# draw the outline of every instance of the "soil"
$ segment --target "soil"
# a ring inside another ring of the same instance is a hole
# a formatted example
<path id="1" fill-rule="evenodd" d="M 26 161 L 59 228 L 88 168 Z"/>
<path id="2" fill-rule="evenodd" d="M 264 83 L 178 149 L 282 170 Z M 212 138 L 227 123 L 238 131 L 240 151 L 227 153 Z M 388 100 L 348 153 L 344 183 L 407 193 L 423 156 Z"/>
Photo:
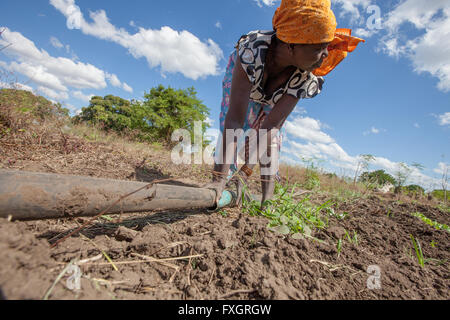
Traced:
<path id="1" fill-rule="evenodd" d="M 449 214 L 437 208 L 433 202 L 394 199 L 375 194 L 368 197 L 343 201 L 336 205 L 335 210 L 349 213 L 344 219 L 330 218 L 328 229 L 312 233 L 316 239 L 296 239 L 271 232 L 267 227 L 268 220 L 263 217 L 251 217 L 236 208 L 227 209 L 219 213 L 206 210 L 189 210 L 108 216 L 97 220 L 82 231 L 51 247 L 56 241 L 85 222 L 86 218 L 23 222 L 0 219 L 0 297 L 7 299 L 154 299 L 162 300 L 181 299 L 444 299 L 450 299 L 448 261 L 450 257 L 450 232 L 433 228 L 410 214 L 417 211 L 445 225 L 450 225 Z M 31 149 L 24 146 L 0 145 L 0 168 L 59 173 L 143 181 L 174 177 L 173 184 L 199 186 L 210 178 L 201 167 L 172 165 L 169 153 L 128 149 L 124 146 L 85 142 L 75 138 L 68 138 L 81 147 L 68 153 L 57 146 Z M 69 289 L 74 274 L 70 272 L 63 273 L 70 263 L 75 264 L 81 272 L 80 290 Z M 420 241 L 426 262 L 424 267 L 419 266 L 410 235 Z M 330 195 L 317 193 L 311 196 L 312 200 L 322 204 Z M 351 235 L 357 231 L 358 243 L 351 243 L 345 236 L 347 230 Z M 337 239 L 343 239 L 342 249 L 338 252 Z"/>

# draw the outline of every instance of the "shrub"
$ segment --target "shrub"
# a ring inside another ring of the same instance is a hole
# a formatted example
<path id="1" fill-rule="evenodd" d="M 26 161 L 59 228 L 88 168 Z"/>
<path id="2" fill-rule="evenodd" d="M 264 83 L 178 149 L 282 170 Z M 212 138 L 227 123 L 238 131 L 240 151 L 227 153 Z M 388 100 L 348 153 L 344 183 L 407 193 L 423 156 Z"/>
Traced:
<path id="1" fill-rule="evenodd" d="M 9 132 L 15 132 L 26 129 L 30 124 L 43 121 L 47 119 L 59 119 L 68 117 L 69 111 L 61 106 L 59 103 L 56 104 L 41 96 L 37 96 L 28 91 L 13 89 L 0 89 L 0 136 L 2 136 Z"/>
<path id="2" fill-rule="evenodd" d="M 202 129 L 203 134 L 209 126 L 204 122 L 209 114 L 208 108 L 196 97 L 196 93 L 194 88 L 189 88 L 185 90 L 177 90 L 160 85 L 151 89 L 149 93 L 145 93 L 143 101 L 129 101 L 115 96 L 109 95 L 102 98 L 97 96 L 92 98 L 88 107 L 82 109 L 81 114 L 73 119 L 77 122 L 89 122 L 106 130 L 113 130 L 121 133 L 135 131 L 135 136 L 143 140 L 162 140 L 167 143 L 171 143 L 171 137 L 174 130 L 182 128 L 188 130 L 193 135 L 195 121 L 203 122 Z"/>
<path id="3" fill-rule="evenodd" d="M 388 183 L 392 183 L 390 184 L 395 185 L 397 184 L 395 178 L 383 170 L 376 170 L 378 171 L 369 172 L 365 172 L 360 175 L 359 180 L 360 182 L 367 183 L 376 183 L 379 185 L 384 185 Z"/>

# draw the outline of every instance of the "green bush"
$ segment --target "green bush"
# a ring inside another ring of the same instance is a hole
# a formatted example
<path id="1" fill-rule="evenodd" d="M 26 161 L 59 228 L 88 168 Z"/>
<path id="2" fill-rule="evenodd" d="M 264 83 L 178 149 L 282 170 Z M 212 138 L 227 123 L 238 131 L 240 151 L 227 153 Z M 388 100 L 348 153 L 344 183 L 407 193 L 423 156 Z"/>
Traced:
<path id="1" fill-rule="evenodd" d="M 384 185 L 388 183 L 392 183 L 390 184 L 395 185 L 397 184 L 395 178 L 383 170 L 376 170 L 378 171 L 369 172 L 365 172 L 360 175 L 359 180 L 360 182 L 367 183 L 375 183 L 379 185 Z"/>
<path id="2" fill-rule="evenodd" d="M 209 126 L 204 122 L 209 114 L 208 108 L 196 97 L 196 93 L 194 88 L 189 88 L 185 90 L 177 90 L 160 85 L 151 89 L 149 93 L 145 93 L 143 101 L 138 101 L 134 100 L 130 101 L 115 96 L 109 95 L 102 98 L 97 96 L 92 98 L 88 107 L 82 109 L 81 114 L 73 119 L 77 122 L 87 122 L 97 125 L 106 130 L 113 130 L 119 132 L 125 132 L 134 131 L 136 137 L 142 140 L 161 140 L 167 143 L 171 143 L 171 137 L 173 132 L 178 129 L 185 129 L 189 131 L 193 138 L 194 124 L 195 121 L 203 122 L 202 129 L 203 134 Z"/>
<path id="3" fill-rule="evenodd" d="M 423 194 L 425 193 L 425 189 L 418 185 L 409 185 L 405 187 L 404 186 L 404 190 L 408 192 L 409 193 L 414 193 Z"/>
<path id="4" fill-rule="evenodd" d="M 433 197 L 438 198 L 436 199 L 444 200 L 444 192 L 445 194 L 444 190 L 433 190 L 432 193 Z M 447 190 L 446 193 L 447 197 L 447 201 L 449 201 L 450 199 L 450 191 Z"/>
<path id="5" fill-rule="evenodd" d="M 68 109 L 62 108 L 61 104 L 52 102 L 41 96 L 37 96 L 28 91 L 13 89 L 0 89 L 0 138 L 7 134 L 25 130 L 33 124 L 38 125 L 47 119 L 63 119 L 67 117 L 69 113 Z"/>
<path id="6" fill-rule="evenodd" d="M 31 92 L 23 90 L 11 89 L 0 89 L 0 111 L 2 115 L 7 111 L 12 111 L 19 112 L 23 114 L 27 113 L 36 118 L 44 119 L 50 117 L 61 117 L 68 116 L 69 110 L 63 107 L 58 103 L 54 103 L 43 97 L 35 95 Z"/>

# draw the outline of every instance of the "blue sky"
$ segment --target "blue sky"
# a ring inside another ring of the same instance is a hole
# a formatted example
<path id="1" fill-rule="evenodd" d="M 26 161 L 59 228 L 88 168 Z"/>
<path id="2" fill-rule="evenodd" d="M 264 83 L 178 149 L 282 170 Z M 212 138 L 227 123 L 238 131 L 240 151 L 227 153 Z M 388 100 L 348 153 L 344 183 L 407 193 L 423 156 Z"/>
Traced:
<path id="1" fill-rule="evenodd" d="M 240 36 L 252 30 L 270 30 L 274 11 L 281 1 L 265 0 L 206 0 L 186 1 L 172 0 L 158 1 L 130 0 L 125 2 L 100 0 L 17 0 L 2 2 L 0 13 L 0 48 L 12 44 L 0 52 L 0 70 L 13 72 L 14 77 L 1 75 L 0 86 L 7 87 L 15 80 L 26 89 L 60 102 L 74 112 L 87 105 L 91 95 L 117 95 L 127 99 L 141 99 L 145 91 L 159 84 L 176 88 L 195 87 L 199 98 L 210 108 L 212 127 L 217 129 L 222 94 L 221 84 L 228 58 Z M 426 167 L 421 173 L 414 168 L 408 183 L 419 183 L 427 188 L 440 188 L 441 173 L 450 163 L 449 135 L 450 131 L 450 0 L 427 1 L 426 7 L 423 0 L 333 0 L 332 5 L 340 27 L 352 28 L 354 34 L 367 40 L 327 77 L 322 93 L 313 99 L 300 101 L 295 111 L 288 119 L 282 157 L 285 162 L 302 164 L 301 157 L 313 159 L 327 170 L 352 176 L 362 153 L 376 156 L 369 169 L 383 169 L 395 175 L 400 162 L 421 164 Z"/>

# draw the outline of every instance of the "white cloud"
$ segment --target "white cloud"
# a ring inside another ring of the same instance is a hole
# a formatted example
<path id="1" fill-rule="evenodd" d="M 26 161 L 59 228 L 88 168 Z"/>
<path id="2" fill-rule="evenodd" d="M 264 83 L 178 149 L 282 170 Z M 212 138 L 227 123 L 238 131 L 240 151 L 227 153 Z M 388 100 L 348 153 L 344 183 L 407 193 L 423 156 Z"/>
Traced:
<path id="1" fill-rule="evenodd" d="M 369 30 L 361 28 L 358 28 L 352 32 L 352 36 L 353 35 L 357 37 L 364 38 L 368 38 L 372 36 L 375 32 L 376 31 L 370 30 Z"/>
<path id="2" fill-rule="evenodd" d="M 351 23 L 362 24 L 364 21 L 364 14 L 367 7 L 373 2 L 370 0 L 336 0 L 332 2 L 335 3 L 341 8 L 341 17 L 350 16 Z M 359 11 L 362 10 L 362 14 L 361 11 Z"/>
<path id="3" fill-rule="evenodd" d="M 124 90 L 130 93 L 134 92 L 133 91 L 133 89 L 126 83 L 122 83 L 115 74 L 108 74 L 107 72 L 106 77 L 111 84 L 112 85 L 116 87 L 122 88 Z"/>
<path id="4" fill-rule="evenodd" d="M 221 25 L 220 21 L 217 21 L 215 25 L 216 28 L 221 29 L 222 29 L 222 25 Z"/>
<path id="5" fill-rule="evenodd" d="M 69 88 L 82 89 L 103 89 L 107 87 L 106 80 L 109 74 L 91 64 L 76 61 L 63 57 L 53 57 L 49 53 L 42 49 L 38 49 L 33 42 L 25 37 L 21 33 L 11 31 L 5 27 L 0 39 L 0 46 L 9 43 L 14 44 L 2 52 L 6 55 L 15 60 L 8 63 L 0 60 L 0 66 L 9 71 L 26 76 L 34 83 L 38 85 L 41 92 L 43 92 L 50 98 L 54 100 L 64 100 L 68 95 Z M 56 38 L 52 40 L 54 45 L 64 47 Z M 121 83 L 119 86 L 128 91 L 132 89 L 127 85 Z M 114 77 L 113 82 L 120 82 L 116 75 Z"/>
<path id="6" fill-rule="evenodd" d="M 39 85 L 47 87 L 53 90 L 68 91 L 68 85 L 79 89 L 88 88 L 102 89 L 106 87 L 105 77 L 105 73 L 101 70 L 90 64 L 79 62 L 75 62 L 70 59 L 62 57 L 52 57 L 44 50 L 39 50 L 32 41 L 26 38 L 20 33 L 11 31 L 5 27 L 5 31 L 2 35 L 2 39 L 0 39 L 0 45 L 7 42 L 14 44 L 2 53 L 15 58 L 19 61 L 14 61 L 8 65 L 12 71 L 18 72 L 28 77 Z"/>
<path id="7" fill-rule="evenodd" d="M 278 2 L 281 0 L 254 0 L 260 8 L 261 7 L 264 5 L 269 6 L 273 6 Z"/>
<path id="8" fill-rule="evenodd" d="M 47 97 L 55 101 L 56 101 L 60 102 L 68 99 L 69 97 L 68 93 L 67 92 L 59 91 L 59 92 L 46 87 L 40 86 L 39 86 L 36 91 L 39 95 L 42 95 Z"/>
<path id="9" fill-rule="evenodd" d="M 450 91 L 450 2 L 447 0 L 439 0 L 429 1 L 425 7 L 422 0 L 404 0 L 392 11 L 387 15 L 384 24 L 388 32 L 382 39 L 381 43 L 385 52 L 394 57 L 404 56 L 408 58 L 412 61 L 415 72 L 420 73 L 426 72 L 439 79 L 437 86 L 439 90 L 446 92 Z M 400 28 L 405 25 L 413 26 L 417 30 L 423 33 L 419 36 L 411 39 L 405 32 L 401 32 Z"/>
<path id="10" fill-rule="evenodd" d="M 74 91 L 70 94 L 74 97 L 82 101 L 86 102 L 90 102 L 91 98 L 95 95 L 92 94 L 88 95 L 83 94 L 81 91 Z"/>
<path id="11" fill-rule="evenodd" d="M 438 175 L 443 175 L 446 171 L 448 175 L 450 172 L 450 164 L 445 163 L 443 162 L 439 162 L 437 168 L 433 169 L 434 172 L 440 174 Z"/>
<path id="12" fill-rule="evenodd" d="M 121 82 L 115 74 L 108 74 L 107 72 L 106 77 L 111 84 L 112 85 L 116 87 L 121 87 Z"/>
<path id="13" fill-rule="evenodd" d="M 335 141 L 327 134 L 321 131 L 321 127 L 323 126 L 320 121 L 309 117 L 298 117 L 291 121 L 286 121 L 285 128 L 288 133 L 293 136 L 299 138 L 309 141 L 319 143 L 331 143 Z"/>
<path id="14" fill-rule="evenodd" d="M 219 75 L 219 69 L 218 63 L 223 57 L 223 52 L 213 40 L 209 39 L 205 42 L 201 41 L 191 33 L 187 31 L 178 32 L 167 26 L 163 26 L 160 30 L 156 30 L 140 28 L 138 33 L 130 34 L 123 28 L 118 29 L 111 24 L 104 10 L 89 13 L 93 22 L 87 22 L 84 18 L 79 7 L 75 4 L 75 0 L 51 0 L 49 2 L 67 18 L 67 26 L 71 29 L 79 29 L 85 34 L 117 43 L 127 49 L 136 59 L 144 57 L 151 68 L 160 66 L 162 74 L 180 72 L 186 77 L 194 80 L 211 75 Z"/>
<path id="15" fill-rule="evenodd" d="M 367 131 L 363 132 L 363 136 L 364 134 L 365 136 L 369 134 L 379 134 L 381 132 L 386 132 L 386 130 L 384 129 L 380 129 L 373 127 L 371 127 L 371 129 Z"/>
<path id="16" fill-rule="evenodd" d="M 357 158 L 349 156 L 335 141 L 334 139 L 321 130 L 325 126 L 318 120 L 308 117 L 303 117 L 299 116 L 290 121 L 286 122 L 285 127 L 287 135 L 287 146 L 288 148 L 283 151 L 295 156 L 299 159 L 320 159 L 335 160 L 340 163 L 346 163 L 346 165 L 354 166 L 357 162 Z M 297 143 L 294 139 L 301 139 L 306 141 L 306 144 Z"/>
<path id="17" fill-rule="evenodd" d="M 34 93 L 34 92 L 33 88 L 27 85 L 19 83 L 9 83 L 1 82 L 0 80 L 0 88 L 11 89 L 23 90 L 28 91 Z"/>
<path id="18" fill-rule="evenodd" d="M 443 114 L 438 116 L 439 118 L 439 124 L 443 126 L 448 125 L 450 125 L 450 112 L 447 112 Z"/>
<path id="19" fill-rule="evenodd" d="M 71 113 L 75 115 L 77 115 L 81 113 L 81 108 L 78 108 L 74 106 L 73 105 L 68 103 L 64 103 L 64 107 L 68 108 Z"/>
<path id="20" fill-rule="evenodd" d="M 52 36 L 50 39 L 50 44 L 51 42 L 52 46 L 58 49 L 60 49 L 64 48 L 66 52 L 72 56 L 72 60 L 79 60 L 78 56 L 73 51 L 70 46 L 69 44 L 65 45 L 58 40 L 57 38 Z"/>
<path id="21" fill-rule="evenodd" d="M 64 45 L 55 37 L 51 37 L 50 40 L 51 43 L 54 47 L 59 49 L 64 47 Z"/>
<path id="22" fill-rule="evenodd" d="M 133 88 L 128 85 L 127 83 L 123 83 L 122 86 L 123 90 L 127 91 L 127 92 L 131 93 L 133 92 Z"/>
<path id="23" fill-rule="evenodd" d="M 332 166 L 329 168 L 339 168 L 354 175 L 361 157 L 349 155 L 335 140 L 323 131 L 324 125 L 318 120 L 307 117 L 303 118 L 300 116 L 291 121 L 287 121 L 285 126 L 287 135 L 283 141 L 282 156 L 280 159 L 290 164 L 299 164 L 303 161 L 313 160 L 324 161 L 325 166 Z M 394 176 L 398 170 L 400 163 L 392 161 L 386 158 L 374 156 L 374 160 L 369 163 L 370 166 L 369 171 L 375 168 L 384 170 Z M 438 183 L 437 179 L 428 176 L 411 166 L 411 172 L 407 184 L 417 184 L 428 187 Z M 385 129 L 379 129 L 372 127 L 370 132 L 374 133 L 379 132 L 385 132 Z M 301 143 L 297 141 L 299 139 L 306 141 Z"/>

